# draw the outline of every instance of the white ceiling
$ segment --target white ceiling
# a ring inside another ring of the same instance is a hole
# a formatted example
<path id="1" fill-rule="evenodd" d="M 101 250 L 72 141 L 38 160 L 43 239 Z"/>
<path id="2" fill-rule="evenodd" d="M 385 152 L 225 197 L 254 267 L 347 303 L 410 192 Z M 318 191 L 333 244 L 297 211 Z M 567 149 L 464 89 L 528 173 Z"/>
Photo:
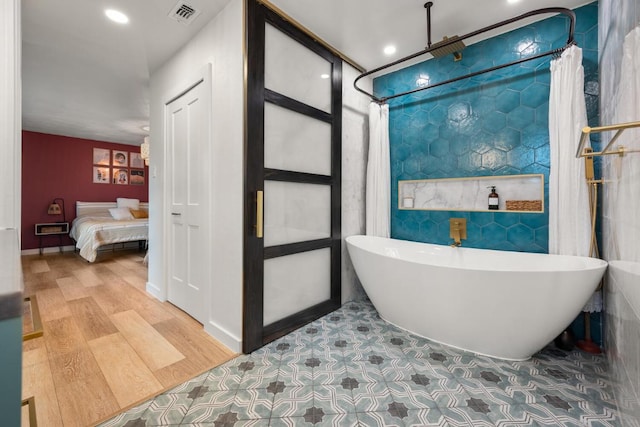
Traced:
<path id="1" fill-rule="evenodd" d="M 202 13 L 187 27 L 166 16 L 178 0 L 64 0 L 46 1 L 22 0 L 23 58 L 23 128 L 27 130 L 90 139 L 139 145 L 146 133 L 141 127 L 149 122 L 149 76 L 218 13 L 231 0 L 185 0 Z M 424 0 L 270 0 L 275 5 L 347 56 L 368 70 L 424 49 L 427 42 Z M 434 43 L 444 36 L 461 35 L 533 9 L 555 6 L 573 8 L 591 2 L 583 0 L 524 0 L 511 4 L 504 0 L 435 0 L 432 10 L 432 39 Z M 126 25 L 117 25 L 106 19 L 103 12 L 107 7 L 124 11 L 132 21 Z M 381 50 L 388 44 L 397 45 L 397 53 L 386 57 Z"/>
<path id="2" fill-rule="evenodd" d="M 188 4 L 203 12 L 187 27 L 167 16 L 179 0 L 22 0 L 22 43 L 23 129 L 34 131 L 90 139 L 140 145 L 146 132 L 140 128 L 149 122 L 149 75 L 167 60 L 224 7 L 230 0 L 188 0 Z M 108 20 L 103 13 L 106 8 L 118 9 L 130 17 L 129 25 L 119 25 Z"/>

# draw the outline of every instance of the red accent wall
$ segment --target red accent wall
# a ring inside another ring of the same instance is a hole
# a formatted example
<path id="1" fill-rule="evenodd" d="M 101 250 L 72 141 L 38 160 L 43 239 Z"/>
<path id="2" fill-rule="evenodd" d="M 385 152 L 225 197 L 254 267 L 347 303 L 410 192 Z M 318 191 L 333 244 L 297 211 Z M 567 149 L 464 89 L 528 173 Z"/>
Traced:
<path id="1" fill-rule="evenodd" d="M 139 147 L 135 146 L 25 131 L 22 131 L 22 249 L 33 249 L 39 247 L 39 238 L 34 233 L 35 223 L 62 222 L 62 215 L 53 216 L 47 214 L 48 207 L 55 197 L 64 199 L 66 219 L 70 224 L 75 217 L 75 201 L 116 201 L 117 197 L 137 198 L 143 201 L 148 201 L 148 168 L 145 167 L 145 185 L 125 185 L 93 183 L 93 148 L 101 148 L 131 152 L 140 152 Z M 43 236 L 43 247 L 59 245 L 58 236 Z M 63 245 L 73 245 L 72 240 L 67 236 L 63 236 Z"/>

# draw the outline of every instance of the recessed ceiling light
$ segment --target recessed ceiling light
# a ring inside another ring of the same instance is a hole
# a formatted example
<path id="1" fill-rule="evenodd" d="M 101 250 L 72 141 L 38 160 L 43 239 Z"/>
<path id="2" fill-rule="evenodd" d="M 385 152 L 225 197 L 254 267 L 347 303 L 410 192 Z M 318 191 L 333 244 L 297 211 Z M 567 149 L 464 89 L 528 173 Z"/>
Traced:
<path id="1" fill-rule="evenodd" d="M 392 45 L 389 45 L 385 47 L 384 50 L 383 50 L 386 55 L 391 55 L 395 53 L 396 51 L 396 47 Z"/>
<path id="2" fill-rule="evenodd" d="M 129 22 L 129 18 L 123 13 L 119 11 L 112 9 L 107 9 L 106 11 L 105 9 L 105 14 L 108 18 L 117 23 L 121 24 L 125 24 Z"/>
<path id="3" fill-rule="evenodd" d="M 325 79 L 327 79 L 331 76 L 328 74 L 322 74 L 321 73 L 320 78 Z"/>
<path id="4" fill-rule="evenodd" d="M 513 4 L 518 2 L 521 0 L 507 0 L 508 3 Z"/>

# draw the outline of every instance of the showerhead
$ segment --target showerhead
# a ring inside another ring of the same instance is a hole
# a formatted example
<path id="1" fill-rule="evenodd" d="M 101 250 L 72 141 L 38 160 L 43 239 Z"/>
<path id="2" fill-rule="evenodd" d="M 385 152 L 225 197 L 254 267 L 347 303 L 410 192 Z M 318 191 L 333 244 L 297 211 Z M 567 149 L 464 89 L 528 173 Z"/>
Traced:
<path id="1" fill-rule="evenodd" d="M 452 43 L 451 41 L 460 38 L 456 35 L 449 38 L 445 36 L 441 42 L 435 43 L 426 49 L 431 49 L 430 53 L 433 57 L 437 58 L 445 56 L 451 53 L 454 57 L 454 61 L 458 61 L 462 59 L 462 51 L 466 46 L 462 40 L 458 40 Z M 439 47 L 437 46 L 442 45 L 446 43 L 451 43 L 446 46 Z"/>
<path id="2" fill-rule="evenodd" d="M 462 55 L 461 51 L 466 47 L 463 41 L 457 35 L 450 38 L 444 36 L 442 41 L 434 44 L 431 43 L 431 8 L 434 4 L 431 1 L 424 4 L 427 14 L 427 37 L 428 43 L 426 48 L 433 57 L 436 58 L 442 57 L 449 54 L 453 54 L 454 58 L 454 61 L 459 61 L 462 59 Z M 441 45 L 448 44 L 445 46 Z"/>

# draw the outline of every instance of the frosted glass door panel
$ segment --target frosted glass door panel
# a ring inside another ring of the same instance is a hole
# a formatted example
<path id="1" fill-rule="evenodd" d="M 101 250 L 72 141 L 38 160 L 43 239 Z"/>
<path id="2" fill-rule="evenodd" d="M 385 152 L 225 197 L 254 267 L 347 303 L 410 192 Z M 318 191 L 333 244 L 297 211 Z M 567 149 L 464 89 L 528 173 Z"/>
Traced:
<path id="1" fill-rule="evenodd" d="M 326 112 L 331 112 L 331 75 L 332 67 L 331 63 L 270 25 L 266 25 L 265 34 L 265 88 L 269 89 Z"/>
<path id="2" fill-rule="evenodd" d="M 264 305 L 263 324 L 267 325 L 327 300 L 330 298 L 330 274 L 331 268 L 330 257 L 331 253 L 329 248 L 270 259 L 264 261 Z"/>
<path id="3" fill-rule="evenodd" d="M 269 103 L 265 103 L 265 132 L 264 139 L 265 161 L 264 166 L 268 168 L 325 175 L 331 175 L 331 125 L 327 123 Z"/>
<path id="4" fill-rule="evenodd" d="M 264 181 L 264 247 L 318 239 L 331 237 L 331 191 L 330 186 L 326 185 L 297 183 L 274 181 Z"/>

